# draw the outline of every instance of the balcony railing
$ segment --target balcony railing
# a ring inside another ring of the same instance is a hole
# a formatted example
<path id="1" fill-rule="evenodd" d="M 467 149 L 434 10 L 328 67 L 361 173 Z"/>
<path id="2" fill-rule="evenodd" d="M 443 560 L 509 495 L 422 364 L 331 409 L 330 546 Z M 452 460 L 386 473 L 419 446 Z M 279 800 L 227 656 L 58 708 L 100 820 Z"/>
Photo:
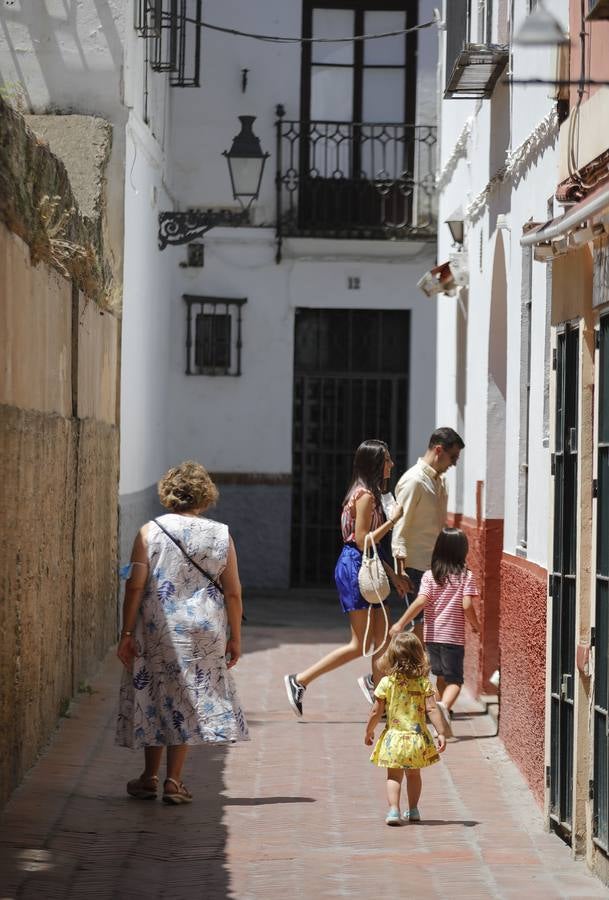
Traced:
<path id="1" fill-rule="evenodd" d="M 363 123 L 284 120 L 280 106 L 277 119 L 276 182 L 278 260 L 283 238 L 291 236 L 363 239 L 435 239 L 436 232 L 435 172 L 436 168 L 436 127 L 401 123 Z"/>

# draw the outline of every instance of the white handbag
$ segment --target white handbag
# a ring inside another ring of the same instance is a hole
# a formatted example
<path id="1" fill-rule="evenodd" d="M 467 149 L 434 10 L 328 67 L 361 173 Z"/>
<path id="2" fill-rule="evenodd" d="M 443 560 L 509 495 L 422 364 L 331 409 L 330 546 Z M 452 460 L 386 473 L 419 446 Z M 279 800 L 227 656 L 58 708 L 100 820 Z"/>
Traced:
<path id="1" fill-rule="evenodd" d="M 371 532 L 365 536 L 361 567 L 358 576 L 358 583 L 360 592 L 363 598 L 370 604 L 363 644 L 363 657 L 369 657 L 381 651 L 387 639 L 389 624 L 384 602 L 390 592 L 390 584 L 382 562 L 379 556 Z M 380 604 L 385 618 L 385 633 L 381 646 L 375 650 L 366 651 L 366 647 L 370 626 L 372 606 Z"/>

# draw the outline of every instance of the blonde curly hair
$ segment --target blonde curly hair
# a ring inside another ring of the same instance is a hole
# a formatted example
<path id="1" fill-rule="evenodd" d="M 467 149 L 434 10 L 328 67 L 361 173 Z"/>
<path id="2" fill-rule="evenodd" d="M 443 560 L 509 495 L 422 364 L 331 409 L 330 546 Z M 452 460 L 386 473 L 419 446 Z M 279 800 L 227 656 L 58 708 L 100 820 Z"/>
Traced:
<path id="1" fill-rule="evenodd" d="M 386 651 L 379 661 L 379 666 L 385 675 L 402 674 L 408 677 L 425 677 L 429 675 L 430 667 L 428 658 L 420 639 L 412 632 L 400 632 L 392 638 Z"/>
<path id="2" fill-rule="evenodd" d="M 217 489 L 206 469 L 196 461 L 187 460 L 175 467 L 169 469 L 158 482 L 158 493 L 161 504 L 165 507 L 176 512 L 184 512 L 194 509 L 206 509 L 217 501 L 219 494 Z"/>

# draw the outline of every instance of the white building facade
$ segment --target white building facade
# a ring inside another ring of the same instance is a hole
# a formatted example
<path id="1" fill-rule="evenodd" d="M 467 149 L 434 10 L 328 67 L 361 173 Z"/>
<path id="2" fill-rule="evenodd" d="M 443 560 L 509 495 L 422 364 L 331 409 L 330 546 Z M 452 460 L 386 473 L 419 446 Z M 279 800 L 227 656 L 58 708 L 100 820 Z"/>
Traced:
<path id="1" fill-rule="evenodd" d="M 451 1 L 445 5 L 441 84 L 441 159 L 439 169 L 439 262 L 449 260 L 460 284 L 438 299 L 437 418 L 455 426 L 467 444 L 459 468 L 453 475 L 451 510 L 470 540 L 470 564 L 482 582 L 481 639 L 470 636 L 466 656 L 466 676 L 471 689 L 480 694 L 495 692 L 488 679 L 499 668 L 501 679 L 501 733 L 507 748 L 527 778 L 539 801 L 543 803 L 545 762 L 544 719 L 547 583 L 551 504 L 550 455 L 551 271 L 519 243 L 528 221 L 543 221 L 552 216 L 556 181 L 560 104 L 547 88 L 509 84 L 509 78 L 555 77 L 556 56 L 554 48 L 520 48 L 512 40 L 531 7 L 525 0 L 508 5 L 490 1 L 474 5 Z M 446 220 L 463 222 L 463 245 L 453 242 Z M 552 11 L 568 21 L 566 1 Z"/>

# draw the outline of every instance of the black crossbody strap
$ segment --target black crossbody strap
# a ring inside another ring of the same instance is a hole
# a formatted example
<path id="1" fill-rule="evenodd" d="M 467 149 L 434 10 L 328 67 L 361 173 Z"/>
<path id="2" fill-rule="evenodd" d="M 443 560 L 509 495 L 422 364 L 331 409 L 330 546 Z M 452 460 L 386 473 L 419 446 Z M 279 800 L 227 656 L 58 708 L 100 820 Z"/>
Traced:
<path id="1" fill-rule="evenodd" d="M 180 542 L 169 532 L 165 528 L 157 519 L 154 519 L 155 524 L 164 532 L 181 551 L 184 555 L 195 567 L 203 575 L 223 594 L 223 590 L 219 583 L 213 578 L 194 560 L 190 556 Z"/>

